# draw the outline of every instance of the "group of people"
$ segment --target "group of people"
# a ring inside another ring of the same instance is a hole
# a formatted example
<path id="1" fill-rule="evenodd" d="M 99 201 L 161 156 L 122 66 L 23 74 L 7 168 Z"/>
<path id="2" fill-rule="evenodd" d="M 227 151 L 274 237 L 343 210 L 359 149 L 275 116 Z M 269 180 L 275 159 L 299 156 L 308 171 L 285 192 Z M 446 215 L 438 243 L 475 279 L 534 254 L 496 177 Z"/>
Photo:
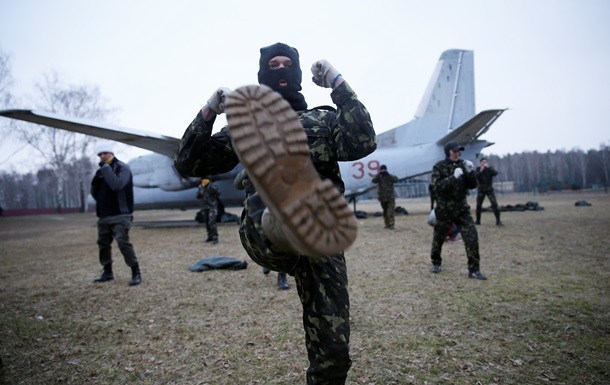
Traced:
<path id="1" fill-rule="evenodd" d="M 489 197 L 496 220 L 496 225 L 502 226 L 502 224 L 493 186 L 493 178 L 499 173 L 489 165 L 488 160 L 484 157 L 480 159 L 480 166 L 476 170 L 472 161 L 460 159 L 464 147 L 455 142 L 448 142 L 444 148 L 445 158 L 434 165 L 430 186 L 431 207 L 436 217 L 431 253 L 432 266 L 431 272 L 440 274 L 442 261 L 441 254 L 442 247 L 446 240 L 450 242 L 456 241 L 457 234 L 461 233 L 465 246 L 468 264 L 469 277 L 474 279 L 487 280 L 486 276 L 480 272 L 480 264 L 478 235 L 475 224 L 480 225 L 482 206 L 485 196 Z M 389 173 L 386 165 L 382 165 L 378 174 L 372 179 L 373 183 L 378 184 L 378 199 L 382 207 L 385 228 L 394 230 L 395 193 L 393 184 L 398 181 L 398 177 Z M 469 190 L 477 188 L 476 222 L 473 221 L 467 201 Z"/>
<path id="2" fill-rule="evenodd" d="M 183 176 L 203 178 L 200 190 L 203 199 L 213 183 L 206 180 L 211 176 L 230 171 L 240 162 L 245 171 L 234 183 L 248 189 L 239 227 L 240 240 L 249 257 L 269 272 L 293 276 L 302 306 L 304 331 L 309 364 L 306 374 L 307 384 L 344 384 L 352 363 L 349 352 L 350 332 L 350 306 L 347 269 L 343 251 L 355 241 L 358 224 L 343 195 L 344 187 L 337 162 L 361 159 L 376 150 L 376 136 L 369 113 L 340 72 L 325 60 L 318 60 L 311 65 L 312 82 L 328 90 L 335 107 L 309 107 L 301 92 L 302 74 L 298 50 L 281 42 L 260 49 L 258 84 L 233 90 L 218 88 L 203 105 L 184 133 L 174 161 L 175 168 Z M 115 238 L 127 264 L 133 271 L 131 286 L 142 283 L 138 262 L 128 234 L 133 212 L 133 197 L 131 175 L 127 165 L 117 160 L 108 149 L 98 152 L 101 162 L 92 184 L 92 193 L 97 203 L 100 262 L 105 270 L 97 282 L 113 280 L 110 242 Z M 432 252 L 433 269 L 440 271 L 440 250 L 450 224 L 456 222 L 465 240 L 470 278 L 486 279 L 480 272 L 477 233 L 466 203 L 467 189 L 476 186 L 473 163 L 459 159 L 461 147 L 449 143 L 445 150 L 448 157 L 434 166 L 432 182 L 438 198 L 437 217 Z M 384 193 L 380 194 L 386 229 L 394 229 L 394 184 L 397 180 L 383 165 L 375 179 Z M 227 116 L 227 126 L 212 135 L 215 118 L 225 112 Z M 208 232 L 208 241 L 218 242 L 217 232 Z M 208 209 L 208 222 L 214 217 L 211 205 Z"/>

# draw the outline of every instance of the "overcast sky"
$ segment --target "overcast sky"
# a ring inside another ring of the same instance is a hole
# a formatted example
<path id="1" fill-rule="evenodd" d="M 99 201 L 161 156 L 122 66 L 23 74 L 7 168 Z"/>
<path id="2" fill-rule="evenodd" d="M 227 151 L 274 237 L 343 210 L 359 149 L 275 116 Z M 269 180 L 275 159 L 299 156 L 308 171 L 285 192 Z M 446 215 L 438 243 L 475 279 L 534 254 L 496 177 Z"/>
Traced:
<path id="1" fill-rule="evenodd" d="M 378 134 L 411 120 L 442 51 L 455 48 L 473 50 L 475 66 L 476 112 L 493 108 L 509 108 L 483 138 L 496 143 L 484 153 L 501 155 L 509 153 L 566 149 L 598 149 L 601 142 L 610 143 L 610 75 L 610 0 L 526 0 L 406 1 L 402 0 L 350 1 L 315 0 L 299 1 L 218 1 L 30 0 L 0 0 L 0 49 L 11 55 L 12 71 L 15 82 L 13 93 L 22 98 L 17 108 L 34 108 L 28 97 L 46 72 L 55 71 L 69 84 L 98 86 L 109 107 L 119 108 L 112 122 L 122 126 L 179 137 L 211 93 L 220 85 L 232 88 L 256 83 L 260 47 L 281 41 L 299 49 L 304 77 L 303 91 L 310 106 L 332 103 L 328 91 L 310 83 L 310 64 L 324 57 L 340 71 L 369 109 Z M 1 145 L 0 163 L 5 161 L 10 149 Z M 0 167 L 5 170 L 11 168 L 11 160 Z"/>

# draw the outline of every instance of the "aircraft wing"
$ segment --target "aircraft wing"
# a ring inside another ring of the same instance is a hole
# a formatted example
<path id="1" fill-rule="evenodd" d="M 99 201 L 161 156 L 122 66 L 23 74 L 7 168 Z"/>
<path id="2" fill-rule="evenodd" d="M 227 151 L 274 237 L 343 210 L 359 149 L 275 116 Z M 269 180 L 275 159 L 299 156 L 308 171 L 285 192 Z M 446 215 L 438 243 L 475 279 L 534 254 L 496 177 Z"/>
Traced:
<path id="1" fill-rule="evenodd" d="M 20 109 L 14 109 L 10 110 L 0 110 L 0 116 L 4 116 L 10 118 L 48 126 L 119 142 L 155 152 L 173 158 L 176 153 L 180 140 L 176 138 L 166 136 L 155 133 L 124 128 L 114 125 L 90 121 L 83 119 L 62 116 L 57 114 L 39 111 Z"/>
<path id="2" fill-rule="evenodd" d="M 487 110 L 479 113 L 460 126 L 449 133 L 437 141 L 439 145 L 443 146 L 450 141 L 454 141 L 460 144 L 465 145 L 471 143 L 488 130 L 495 121 L 507 109 L 496 109 L 492 110 Z"/>

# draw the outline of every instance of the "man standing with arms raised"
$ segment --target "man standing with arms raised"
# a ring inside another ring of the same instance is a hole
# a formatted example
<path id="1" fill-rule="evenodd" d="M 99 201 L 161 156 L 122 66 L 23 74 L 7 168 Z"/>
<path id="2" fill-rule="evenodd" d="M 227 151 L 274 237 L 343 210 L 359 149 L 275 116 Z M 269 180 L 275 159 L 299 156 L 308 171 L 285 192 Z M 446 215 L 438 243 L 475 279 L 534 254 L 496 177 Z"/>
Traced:
<path id="1" fill-rule="evenodd" d="M 242 87 L 232 92 L 224 87 L 216 90 L 185 132 L 175 159 L 175 167 L 182 175 L 195 176 L 213 175 L 229 171 L 241 162 L 257 192 L 246 199 L 240 229 L 242 245 L 253 260 L 263 267 L 293 275 L 303 308 L 303 323 L 310 366 L 307 371 L 307 384 L 344 384 L 351 364 L 349 353 L 350 328 L 347 271 L 343 252 L 356 238 L 358 223 L 343 196 L 344 184 L 341 178 L 338 162 L 360 159 L 376 149 L 376 136 L 368 112 L 339 72 L 324 59 L 312 64 L 313 81 L 319 86 L 332 89 L 331 97 L 337 109 L 329 107 L 309 109 L 301 90 L 302 75 L 298 50 L 283 43 L 277 43 L 260 49 L 258 80 L 261 86 Z M 217 115 L 226 110 L 228 126 L 211 136 L 212 126 Z"/>

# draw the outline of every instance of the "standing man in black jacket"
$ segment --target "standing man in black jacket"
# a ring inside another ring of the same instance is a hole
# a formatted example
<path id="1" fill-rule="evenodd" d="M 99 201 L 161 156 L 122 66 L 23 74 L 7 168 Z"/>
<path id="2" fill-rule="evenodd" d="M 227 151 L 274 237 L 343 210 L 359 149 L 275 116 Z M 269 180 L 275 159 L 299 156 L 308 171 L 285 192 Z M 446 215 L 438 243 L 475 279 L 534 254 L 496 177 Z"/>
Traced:
<path id="1" fill-rule="evenodd" d="M 97 223 L 98 227 L 98 234 L 99 260 L 103 268 L 103 274 L 93 282 L 104 282 L 113 280 L 111 244 L 115 238 L 126 263 L 132 270 L 132 279 L 129 283 L 130 286 L 140 285 L 141 281 L 141 275 L 138 260 L 133 246 L 129 239 L 129 232 L 133 218 L 133 209 L 134 205 L 132 176 L 129 166 L 115 157 L 113 150 L 107 146 L 101 146 L 97 153 L 100 158 L 100 169 L 96 172 L 91 185 L 91 193 L 96 202 L 96 213 L 99 219 Z"/>

